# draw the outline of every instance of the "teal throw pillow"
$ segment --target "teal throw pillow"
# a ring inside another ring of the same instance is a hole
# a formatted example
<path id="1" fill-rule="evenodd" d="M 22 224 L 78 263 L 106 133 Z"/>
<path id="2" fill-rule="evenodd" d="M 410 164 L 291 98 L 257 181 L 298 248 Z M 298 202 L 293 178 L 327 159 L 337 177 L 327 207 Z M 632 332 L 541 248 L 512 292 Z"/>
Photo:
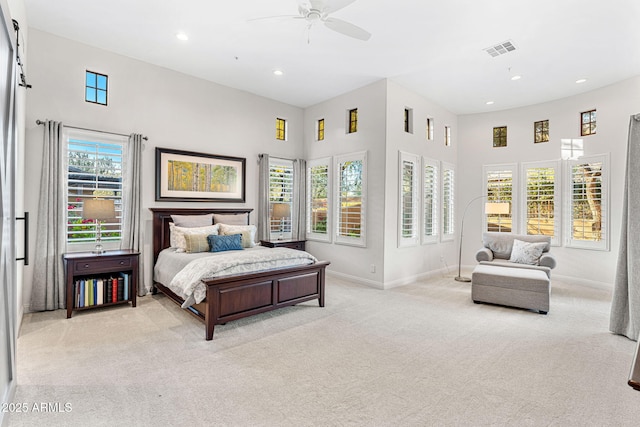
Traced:
<path id="1" fill-rule="evenodd" d="M 243 249 L 242 245 L 241 234 L 235 234 L 231 235 L 211 235 L 207 236 L 211 252 L 217 252 L 235 250 L 241 250 Z"/>

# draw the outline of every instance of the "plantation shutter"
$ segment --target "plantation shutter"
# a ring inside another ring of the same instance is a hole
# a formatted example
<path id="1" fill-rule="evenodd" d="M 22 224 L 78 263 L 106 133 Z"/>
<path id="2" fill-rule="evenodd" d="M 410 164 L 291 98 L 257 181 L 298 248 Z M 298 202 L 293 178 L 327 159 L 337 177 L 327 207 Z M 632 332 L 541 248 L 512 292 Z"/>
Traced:
<path id="1" fill-rule="evenodd" d="M 330 191 L 331 187 L 330 164 L 330 158 L 315 160 L 308 162 L 307 172 L 307 238 L 313 240 L 331 241 Z"/>
<path id="2" fill-rule="evenodd" d="M 360 246 L 365 246 L 365 200 L 366 178 L 366 152 L 340 156 L 336 160 L 337 187 L 336 232 L 336 243 L 342 243 Z"/>
<path id="3" fill-rule="evenodd" d="M 269 162 L 269 191 L 270 213 L 270 229 L 272 238 L 291 238 L 291 226 L 292 222 L 291 218 L 293 194 L 293 161 L 270 157 Z"/>
<path id="4" fill-rule="evenodd" d="M 504 214 L 485 214 L 485 231 L 496 232 L 513 232 L 515 228 L 513 221 L 514 207 L 513 187 L 515 166 L 509 167 L 495 167 L 489 166 L 485 168 L 485 178 L 487 202 L 502 203 L 506 202 L 511 204 L 512 209 L 510 213 Z"/>
<path id="5" fill-rule="evenodd" d="M 444 164 L 443 167 L 442 189 L 443 203 L 443 212 L 442 216 L 443 220 L 443 240 L 452 240 L 455 229 L 455 172 L 452 165 Z"/>
<path id="6" fill-rule="evenodd" d="M 526 184 L 524 216 L 525 214 L 524 222 L 526 225 L 526 234 L 533 235 L 543 235 L 550 236 L 553 244 L 559 244 L 560 228 L 560 224 L 558 212 L 559 201 L 557 179 L 559 169 L 557 165 L 553 165 L 547 166 L 543 164 L 531 165 L 524 164 L 523 167 Z"/>
<path id="7" fill-rule="evenodd" d="M 423 197 L 424 220 L 423 227 L 423 243 L 432 243 L 437 241 L 438 231 L 438 175 L 439 171 L 437 162 L 432 160 L 424 159 L 423 178 L 423 186 L 424 190 Z"/>

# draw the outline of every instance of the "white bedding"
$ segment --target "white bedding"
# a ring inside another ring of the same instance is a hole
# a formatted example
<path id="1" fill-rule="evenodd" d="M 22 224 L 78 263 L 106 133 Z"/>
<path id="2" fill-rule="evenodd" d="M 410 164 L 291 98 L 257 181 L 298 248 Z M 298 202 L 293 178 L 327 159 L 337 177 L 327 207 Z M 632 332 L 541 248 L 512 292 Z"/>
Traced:
<path id="1" fill-rule="evenodd" d="M 312 264 L 318 262 L 316 258 L 306 252 L 287 248 L 267 248 L 259 246 L 238 251 L 191 253 L 176 253 L 174 249 L 169 248 L 160 252 L 154 270 L 154 281 L 164 284 L 177 295 L 184 299 L 183 308 L 199 303 L 205 298 L 206 288 L 202 280 L 205 279 L 230 275 L 255 272 L 270 269 Z"/>

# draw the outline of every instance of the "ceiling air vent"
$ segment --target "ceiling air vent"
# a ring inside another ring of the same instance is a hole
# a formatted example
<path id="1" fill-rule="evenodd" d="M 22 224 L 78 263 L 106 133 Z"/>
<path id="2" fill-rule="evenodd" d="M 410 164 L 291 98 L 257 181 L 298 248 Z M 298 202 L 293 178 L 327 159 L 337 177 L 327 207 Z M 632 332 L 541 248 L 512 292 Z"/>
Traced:
<path id="1" fill-rule="evenodd" d="M 505 42 L 483 49 L 492 57 L 494 57 L 508 53 L 516 49 L 514 45 L 513 45 L 511 41 L 505 41 Z"/>

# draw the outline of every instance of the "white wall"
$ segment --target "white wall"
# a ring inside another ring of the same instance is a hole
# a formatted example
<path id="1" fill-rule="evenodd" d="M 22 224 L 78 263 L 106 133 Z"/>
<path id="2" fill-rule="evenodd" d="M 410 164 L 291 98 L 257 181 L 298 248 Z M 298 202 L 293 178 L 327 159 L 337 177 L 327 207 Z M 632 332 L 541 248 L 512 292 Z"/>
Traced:
<path id="1" fill-rule="evenodd" d="M 423 245 L 419 242 L 416 246 L 398 248 L 399 198 L 398 190 L 399 184 L 398 152 L 401 151 L 455 164 L 458 154 L 458 124 L 456 115 L 419 95 L 389 80 L 387 90 L 386 169 L 387 178 L 385 182 L 386 189 L 384 234 L 385 238 L 384 260 L 385 266 L 384 282 L 386 287 L 408 283 L 418 277 L 442 270 L 446 272 L 446 265 L 453 269 L 457 264 L 457 240 Z M 413 123 L 413 133 L 404 132 L 404 108 L 412 109 Z M 426 141 L 426 117 L 434 118 L 434 138 L 430 141 Z M 447 148 L 444 143 L 444 126 L 451 126 L 452 142 Z"/>
<path id="2" fill-rule="evenodd" d="M 219 204 L 191 203 L 193 207 L 257 207 L 257 156 L 264 151 L 274 156 L 293 158 L 302 156 L 303 112 L 299 108 L 199 79 L 35 30 L 31 29 L 29 33 L 28 55 L 30 60 L 29 79 L 33 87 L 27 93 L 26 148 L 30 165 L 25 184 L 25 206 L 32 214 L 31 240 L 32 256 L 36 243 L 36 220 L 39 191 L 43 128 L 35 124 L 36 119 L 57 120 L 69 125 L 126 134 L 137 132 L 148 136 L 143 154 L 143 216 L 145 220 L 144 255 L 146 280 L 150 281 L 152 249 L 150 206 L 182 206 L 186 203 L 155 202 L 155 169 L 154 147 L 164 147 L 247 158 L 246 204 Z M 107 107 L 84 102 L 84 74 L 87 69 L 109 75 L 109 98 Z M 289 138 L 287 142 L 275 141 L 275 117 L 288 119 Z M 23 302 L 28 307 L 31 294 L 32 267 L 26 269 Z"/>
<path id="3" fill-rule="evenodd" d="M 366 241 L 366 248 L 331 243 L 312 241 L 307 242 L 307 249 L 318 258 L 331 261 L 330 272 L 377 287 L 382 288 L 384 277 L 383 259 L 384 236 L 382 232 L 384 215 L 386 167 L 385 162 L 385 124 L 386 82 L 382 80 L 365 87 L 352 91 L 306 109 L 304 113 L 304 148 L 305 158 L 309 160 L 367 150 L 367 154 Z M 347 111 L 354 108 L 358 108 L 358 132 L 350 134 L 346 133 Z M 325 141 L 316 141 L 316 121 L 325 118 Z M 371 264 L 375 265 L 375 272 L 371 272 Z"/>
<path id="4" fill-rule="evenodd" d="M 610 251 L 606 252 L 559 247 L 551 248 L 558 260 L 558 265 L 552 274 L 560 276 L 569 276 L 594 285 L 613 284 L 618 253 L 629 119 L 630 115 L 640 112 L 640 76 L 580 95 L 528 107 L 459 117 L 459 140 L 460 144 L 458 160 L 459 193 L 457 212 L 462 212 L 467 202 L 482 193 L 482 168 L 484 164 L 517 163 L 560 158 L 560 140 L 564 138 L 580 138 L 579 112 L 597 109 L 597 135 L 584 137 L 585 155 L 610 153 L 611 164 L 610 187 Z M 479 201 L 471 205 L 465 223 L 464 247 L 462 264 L 469 266 L 475 264 L 474 253 L 481 245 L 481 213 L 482 203 Z M 549 119 L 550 139 L 548 143 L 533 144 L 533 122 Z M 492 148 L 492 127 L 508 126 L 508 146 L 503 148 Z"/>

